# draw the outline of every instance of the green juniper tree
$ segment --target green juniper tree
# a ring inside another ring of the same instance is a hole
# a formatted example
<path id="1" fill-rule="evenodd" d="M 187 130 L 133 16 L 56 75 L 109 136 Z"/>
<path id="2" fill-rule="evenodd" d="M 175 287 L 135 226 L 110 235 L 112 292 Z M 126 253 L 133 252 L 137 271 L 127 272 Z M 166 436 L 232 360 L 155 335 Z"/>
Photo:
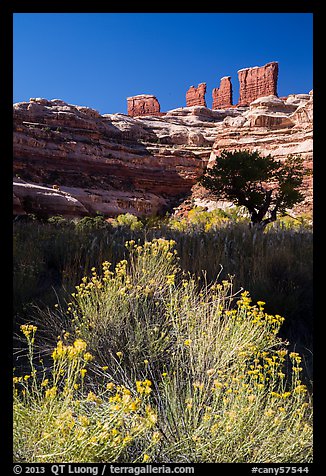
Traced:
<path id="1" fill-rule="evenodd" d="M 286 210 L 305 199 L 299 189 L 302 184 L 304 175 L 308 172 L 303 168 L 303 157 L 290 155 L 282 162 L 269 155 L 265 157 L 260 155 L 258 151 L 238 150 L 232 152 L 223 150 L 212 168 L 207 169 L 205 173 L 198 182 L 219 199 L 227 199 L 238 205 L 246 207 L 250 214 L 251 226 L 256 226 L 264 229 L 268 223 L 275 221 L 278 215 L 284 215 Z"/>

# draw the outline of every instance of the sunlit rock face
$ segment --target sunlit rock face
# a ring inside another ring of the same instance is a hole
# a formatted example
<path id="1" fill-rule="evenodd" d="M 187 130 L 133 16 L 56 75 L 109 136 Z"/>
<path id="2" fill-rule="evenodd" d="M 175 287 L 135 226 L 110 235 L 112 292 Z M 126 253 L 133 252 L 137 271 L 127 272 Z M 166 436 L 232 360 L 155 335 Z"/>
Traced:
<path id="1" fill-rule="evenodd" d="M 107 114 L 102 116 L 90 108 L 70 105 L 58 100 L 34 99 L 28 102 L 14 104 L 14 160 L 13 171 L 16 178 L 14 188 L 16 213 L 21 213 L 25 210 L 45 213 L 47 209 L 52 214 L 76 215 L 93 214 L 99 211 L 110 217 L 126 211 L 137 215 L 161 213 L 181 196 L 186 195 L 203 171 L 208 160 L 214 137 L 210 134 L 212 117 L 199 116 L 190 108 L 184 121 L 173 118 L 173 113 L 166 119 L 154 116 L 135 118 L 120 114 Z M 208 122 L 210 130 L 205 138 L 205 126 Z M 187 119 L 192 124 L 187 126 Z"/>
<path id="2" fill-rule="evenodd" d="M 232 88 L 231 77 L 227 76 L 222 78 L 221 79 L 219 88 L 214 88 L 212 92 L 212 109 L 223 109 L 231 107 L 233 103 L 232 94 Z"/>
<path id="3" fill-rule="evenodd" d="M 205 98 L 206 90 L 206 83 L 202 83 L 197 86 L 198 87 L 191 86 L 188 90 L 186 94 L 186 105 L 187 107 L 196 106 L 202 106 L 206 107 L 206 102 Z"/>
<path id="4" fill-rule="evenodd" d="M 14 126 L 13 142 L 14 158 L 13 166 L 14 178 L 14 214 L 38 213 L 42 215 L 63 215 L 72 216 L 95 215 L 98 211 L 109 217 L 128 212 L 139 216 L 164 213 L 180 203 L 184 198 L 193 196 L 201 200 L 207 193 L 195 185 L 207 165 L 211 166 L 223 149 L 230 150 L 242 149 L 257 150 L 264 155 L 271 154 L 282 161 L 289 154 L 300 154 L 304 157 L 307 167 L 312 168 L 313 126 L 313 93 L 306 94 L 294 94 L 282 99 L 270 94 L 257 98 L 247 106 L 233 106 L 213 110 L 201 105 L 178 108 L 157 116 L 157 109 L 151 114 L 136 116 L 120 114 L 100 114 L 91 108 L 68 104 L 58 99 L 50 100 L 39 98 L 15 104 L 13 108 Z M 312 209 L 312 177 L 307 177 L 304 184 L 305 201 L 300 209 L 306 211 Z"/>
<path id="5" fill-rule="evenodd" d="M 226 117 L 223 122 L 223 126 L 220 130 L 215 140 L 209 162 L 209 167 L 214 164 L 222 150 L 242 150 L 257 151 L 264 155 L 270 155 L 282 161 L 289 155 L 300 156 L 304 157 L 304 165 L 307 169 L 312 171 L 313 165 L 313 97 L 312 93 L 308 95 L 291 95 L 285 101 L 273 96 L 261 97 L 251 103 L 249 108 L 240 116 L 234 118 Z M 311 213 L 313 204 L 313 188 L 312 175 L 308 175 L 304 180 L 302 190 L 305 196 L 304 202 L 297 205 L 294 211 L 298 213 L 306 212 Z"/>
<path id="6" fill-rule="evenodd" d="M 140 95 L 134 96 L 127 98 L 127 103 L 128 115 L 133 117 L 151 115 L 160 115 L 160 105 L 156 97 L 152 95 L 147 95 L 144 94 Z"/>
<path id="7" fill-rule="evenodd" d="M 250 103 L 260 97 L 272 95 L 277 96 L 278 62 L 271 62 L 261 67 L 257 67 L 245 68 L 238 71 L 239 85 L 239 93 L 240 95 L 238 105 L 241 106 L 249 106 Z"/>

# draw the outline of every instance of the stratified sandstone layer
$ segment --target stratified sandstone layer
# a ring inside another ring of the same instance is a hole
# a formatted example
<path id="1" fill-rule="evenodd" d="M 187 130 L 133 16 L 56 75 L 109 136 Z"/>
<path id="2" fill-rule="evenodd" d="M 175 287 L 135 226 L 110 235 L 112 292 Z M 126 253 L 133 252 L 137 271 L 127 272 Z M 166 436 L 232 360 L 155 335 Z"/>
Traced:
<path id="1" fill-rule="evenodd" d="M 313 165 L 313 92 L 308 94 L 291 95 L 284 101 L 275 96 L 262 97 L 252 102 L 249 107 L 242 115 L 235 118 L 226 118 L 216 138 L 208 166 L 212 166 L 218 158 L 222 150 L 242 150 L 257 151 L 263 155 L 271 155 L 281 161 L 285 160 L 288 155 L 300 156 L 304 157 L 304 165 L 307 169 L 312 171 Z M 304 202 L 295 207 L 294 212 L 311 212 L 313 204 L 312 189 L 313 191 L 312 175 L 307 175 L 304 181 L 302 190 L 305 196 Z"/>
<path id="2" fill-rule="evenodd" d="M 202 106 L 206 107 L 206 102 L 205 98 L 206 90 L 206 83 L 202 83 L 197 86 L 198 87 L 191 86 L 188 90 L 186 94 L 186 105 L 187 107 L 196 106 Z"/>
<path id="3" fill-rule="evenodd" d="M 149 115 L 141 117 L 132 117 L 122 114 L 109 114 L 101 115 L 96 111 L 86 107 L 70 105 L 60 100 L 34 99 L 14 105 L 14 134 L 13 138 L 14 158 L 13 168 L 14 174 L 14 214 L 64 215 L 71 216 L 95 215 L 98 211 L 109 217 L 128 212 L 139 216 L 160 213 L 170 210 L 186 197 L 192 196 L 203 204 L 208 193 L 194 185 L 203 173 L 207 164 L 212 165 L 223 149 L 229 150 L 242 149 L 257 150 L 265 155 L 270 154 L 283 161 L 289 154 L 302 154 L 308 167 L 312 168 L 312 138 L 313 98 L 312 93 L 308 94 L 291 95 L 283 100 L 273 95 L 256 99 L 247 107 L 232 107 L 228 109 L 211 110 L 203 106 L 184 107 L 168 111 L 163 116 Z M 304 185 L 305 201 L 300 211 L 312 210 L 312 178 L 308 176 Z"/>
<path id="4" fill-rule="evenodd" d="M 59 100 L 34 99 L 14 105 L 14 159 L 13 170 L 16 178 L 14 188 L 15 211 L 20 214 L 23 209 L 27 212 L 73 215 L 94 214 L 99 211 L 108 216 L 129 212 L 138 215 L 150 215 L 164 211 L 177 198 L 188 193 L 207 163 L 214 138 L 211 134 L 212 115 L 197 116 L 191 108 L 188 112 L 189 121 L 198 124 L 197 128 L 179 123 L 172 110 L 165 121 L 160 117 L 151 116 L 139 119 L 120 114 L 101 115 L 96 111 L 89 108 L 71 105 Z M 209 123 L 208 140 L 203 136 L 201 124 Z"/>
<path id="5" fill-rule="evenodd" d="M 147 115 L 160 115 L 160 105 L 156 97 L 152 95 L 147 95 L 143 94 L 141 95 L 134 96 L 127 98 L 127 105 L 128 115 L 132 117 L 142 116 Z"/>
<path id="6" fill-rule="evenodd" d="M 250 103 L 260 97 L 272 95 L 277 96 L 278 62 L 271 62 L 261 67 L 254 67 L 242 69 L 238 71 L 239 85 L 239 99 L 238 106 L 249 106 Z"/>
<path id="7" fill-rule="evenodd" d="M 221 78 L 220 83 L 220 88 L 214 88 L 212 92 L 212 99 L 213 97 L 212 108 L 213 110 L 218 109 L 223 109 L 231 107 L 233 102 L 232 95 L 232 87 L 231 78 L 232 77 L 229 76 Z"/>

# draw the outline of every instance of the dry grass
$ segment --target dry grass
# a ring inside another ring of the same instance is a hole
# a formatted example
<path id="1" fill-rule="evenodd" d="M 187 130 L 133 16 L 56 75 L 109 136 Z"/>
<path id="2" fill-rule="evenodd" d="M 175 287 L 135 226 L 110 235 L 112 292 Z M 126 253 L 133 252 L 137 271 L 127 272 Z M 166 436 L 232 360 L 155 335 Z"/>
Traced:
<path id="1" fill-rule="evenodd" d="M 34 364 L 34 341 L 36 328 L 26 326 L 22 328 L 28 343 L 30 369 L 28 374 L 14 377 L 15 460 L 34 462 L 56 461 L 121 462 L 267 462 L 280 463 L 312 461 L 312 408 L 311 397 L 301 379 L 301 355 L 289 351 L 278 335 L 284 317 L 266 312 L 264 301 L 253 304 L 248 292 L 236 292 L 231 280 L 209 283 L 182 271 L 173 241 L 159 238 L 141 244 L 130 240 L 126 245 L 126 258 L 113 266 L 106 261 L 98 268 L 94 267 L 75 289 L 64 315 L 57 309 L 46 322 L 38 323 L 50 333 L 61 328 L 61 337 L 53 347 L 50 366 L 39 369 Z"/>

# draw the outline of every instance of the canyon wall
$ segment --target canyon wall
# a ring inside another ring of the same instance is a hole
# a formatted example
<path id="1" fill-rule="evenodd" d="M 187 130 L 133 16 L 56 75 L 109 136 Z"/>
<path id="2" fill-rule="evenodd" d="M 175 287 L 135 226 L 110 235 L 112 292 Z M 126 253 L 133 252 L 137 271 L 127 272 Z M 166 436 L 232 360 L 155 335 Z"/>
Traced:
<path id="1" fill-rule="evenodd" d="M 270 155 L 283 162 L 288 155 L 302 156 L 304 160 L 304 167 L 312 173 L 313 167 L 313 91 L 308 94 L 289 95 L 284 101 L 273 95 L 256 99 L 242 115 L 235 118 L 225 118 L 224 127 L 220 129 L 216 137 L 208 165 L 209 168 L 215 163 L 222 150 L 242 150 L 257 151 L 263 155 Z M 303 181 L 302 191 L 305 197 L 304 201 L 294 207 L 293 213 L 311 213 L 313 206 L 313 181 L 312 174 L 307 174 Z"/>
<path id="2" fill-rule="evenodd" d="M 23 209 L 27 213 L 77 215 L 103 213 L 108 216 L 129 212 L 138 215 L 149 215 L 164 211 L 178 197 L 188 193 L 207 163 L 213 138 L 209 145 L 200 132 L 153 116 L 142 120 L 121 114 L 102 115 L 93 109 L 66 104 L 61 100 L 34 99 L 14 105 L 14 133 L 13 138 L 14 160 L 13 164 L 14 180 L 14 199 L 15 211 L 21 215 Z"/>
<path id="3" fill-rule="evenodd" d="M 36 213 L 41 216 L 60 214 L 70 216 L 95 215 L 98 211 L 109 217 L 128 212 L 140 216 L 166 212 L 181 203 L 186 197 L 207 202 L 207 192 L 195 185 L 207 165 L 212 166 L 222 150 L 246 149 L 257 150 L 263 154 L 271 154 L 282 161 L 290 154 L 302 154 L 308 168 L 312 169 L 313 131 L 313 93 L 306 94 L 289 95 L 285 100 L 272 95 L 255 99 L 248 107 L 235 107 L 213 110 L 203 106 L 195 106 L 173 109 L 160 116 L 155 114 L 133 117 L 122 114 L 101 114 L 87 107 L 71 105 L 57 99 L 51 100 L 38 98 L 25 102 L 14 104 L 13 112 L 14 124 L 13 130 L 14 214 Z M 298 211 L 312 211 L 312 178 L 307 176 L 303 189 L 305 200 Z"/>

